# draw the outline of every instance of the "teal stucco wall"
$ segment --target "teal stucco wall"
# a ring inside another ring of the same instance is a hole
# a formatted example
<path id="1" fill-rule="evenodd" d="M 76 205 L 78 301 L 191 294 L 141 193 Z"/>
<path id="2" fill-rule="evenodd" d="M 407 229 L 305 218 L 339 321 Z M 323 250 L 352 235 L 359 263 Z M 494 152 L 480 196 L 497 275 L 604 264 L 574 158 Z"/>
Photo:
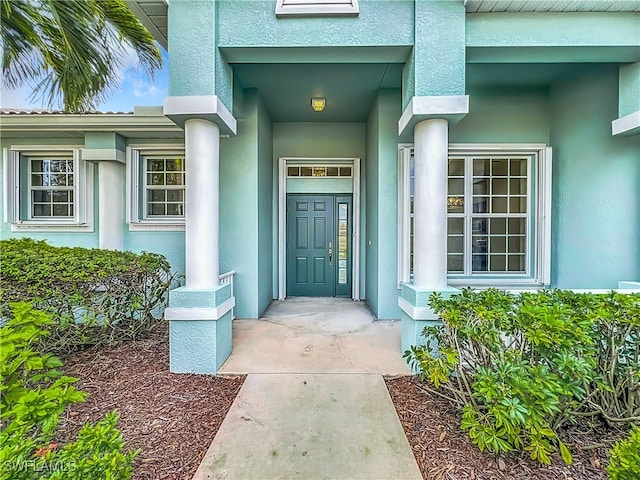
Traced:
<path id="1" fill-rule="evenodd" d="M 552 110 L 551 131 L 551 142 L 554 148 L 552 234 L 552 285 L 561 288 L 616 288 L 619 280 L 640 280 L 640 136 L 611 137 L 611 121 L 618 117 L 618 67 L 612 65 L 602 67 L 590 74 L 554 84 L 551 89 Z"/>
<path id="2" fill-rule="evenodd" d="M 265 172 L 271 168 L 270 128 L 271 124 L 256 90 L 247 90 L 244 97 L 243 116 L 238 119 L 238 135 L 221 141 L 220 160 L 220 272 L 235 270 L 234 293 L 236 297 L 236 316 L 240 318 L 258 318 L 268 304 L 272 290 L 271 277 L 260 270 L 269 268 L 271 245 L 271 228 L 262 217 L 271 218 L 270 193 L 271 177 Z"/>
<path id="3" fill-rule="evenodd" d="M 469 100 L 470 104 L 469 113 L 457 124 L 450 127 L 449 134 L 449 143 L 549 143 L 550 113 L 550 102 L 548 88 L 530 88 L 522 87 L 506 89 L 486 89 L 470 92 Z"/>
<path id="4" fill-rule="evenodd" d="M 373 311 L 379 319 L 399 318 L 400 312 L 397 302 L 397 270 L 398 236 L 397 232 L 398 218 L 398 176 L 398 147 L 397 124 L 400 114 L 400 103 L 401 95 L 399 90 L 380 90 L 367 124 L 367 167 L 366 178 L 367 190 L 366 219 L 367 223 L 366 238 L 366 258 L 367 262 L 366 283 L 366 298 Z"/>
<path id="5" fill-rule="evenodd" d="M 261 313 L 266 309 L 273 298 L 272 272 L 273 266 L 273 257 L 272 253 L 273 243 L 272 217 L 273 195 L 273 170 L 272 165 L 273 139 L 272 122 L 264 105 L 261 100 L 258 104 L 258 203 L 258 296 L 258 312 Z"/>
<path id="6" fill-rule="evenodd" d="M 258 48 L 271 50 L 260 52 L 264 56 L 292 55 L 294 47 L 355 47 L 363 48 L 380 46 L 391 47 L 405 47 L 413 45 L 413 30 L 414 2 L 410 0 L 360 0 L 360 12 L 358 16 L 337 17 L 333 16 L 325 17 L 321 16 L 300 18 L 277 18 L 275 14 L 275 0 L 219 0 L 218 5 L 218 45 L 231 59 L 238 55 L 247 55 L 247 49 Z M 329 52 L 307 50 L 305 56 L 309 59 Z M 279 52 L 271 47 L 286 47 L 287 52 Z M 247 25 L 256 25 L 260 28 L 246 28 Z M 381 51 L 377 55 L 389 54 Z M 350 50 L 343 48 L 346 55 Z M 334 57 L 333 61 L 341 61 Z"/>

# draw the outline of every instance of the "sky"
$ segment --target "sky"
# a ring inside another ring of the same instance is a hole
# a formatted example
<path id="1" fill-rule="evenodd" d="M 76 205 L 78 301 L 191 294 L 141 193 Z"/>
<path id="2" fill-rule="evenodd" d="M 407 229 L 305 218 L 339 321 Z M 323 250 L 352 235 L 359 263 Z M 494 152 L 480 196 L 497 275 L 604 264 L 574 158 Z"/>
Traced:
<path id="1" fill-rule="evenodd" d="M 161 49 L 163 60 L 163 69 L 156 72 L 154 79 L 150 79 L 144 71 L 137 69 L 137 57 L 133 50 L 129 49 L 117 71 L 117 75 L 120 80 L 120 86 L 107 94 L 106 100 L 96 106 L 98 111 L 115 111 L 128 112 L 133 111 L 134 106 L 161 106 L 164 98 L 168 95 L 168 54 Z M 23 85 L 19 90 L 7 90 L 3 88 L 0 91 L 0 107 L 5 108 L 22 108 L 26 109 L 41 108 L 48 108 L 41 98 L 31 98 L 31 86 Z M 57 104 L 56 109 L 62 108 Z"/>

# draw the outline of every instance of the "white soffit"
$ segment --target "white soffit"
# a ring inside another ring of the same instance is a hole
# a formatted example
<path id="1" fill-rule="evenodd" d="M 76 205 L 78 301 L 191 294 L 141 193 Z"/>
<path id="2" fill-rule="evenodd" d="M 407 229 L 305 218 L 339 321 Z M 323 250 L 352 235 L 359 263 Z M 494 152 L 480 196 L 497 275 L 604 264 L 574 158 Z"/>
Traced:
<path id="1" fill-rule="evenodd" d="M 168 0 L 125 0 L 125 2 L 140 21 L 149 31 L 157 42 L 167 51 L 168 45 Z"/>
<path id="2" fill-rule="evenodd" d="M 466 13 L 514 12 L 640 12 L 640 0 L 467 0 L 465 3 Z"/>

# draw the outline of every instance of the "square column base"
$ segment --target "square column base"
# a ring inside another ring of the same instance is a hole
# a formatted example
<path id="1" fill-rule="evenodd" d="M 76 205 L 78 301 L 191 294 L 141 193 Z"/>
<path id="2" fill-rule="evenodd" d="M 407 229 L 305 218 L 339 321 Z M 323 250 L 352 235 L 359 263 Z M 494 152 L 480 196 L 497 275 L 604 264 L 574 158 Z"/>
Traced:
<path id="1" fill-rule="evenodd" d="M 445 289 L 433 290 L 421 289 L 416 287 L 411 283 L 401 285 L 401 291 L 398 303 L 401 310 L 401 348 L 402 352 L 408 351 L 410 347 L 416 345 L 426 346 L 428 341 L 424 336 L 423 331 L 426 326 L 432 326 L 440 324 L 438 317 L 431 308 L 429 302 L 429 296 L 433 293 L 440 293 L 444 298 L 448 298 L 455 294 L 459 293 L 458 289 L 451 287 Z"/>
<path id="2" fill-rule="evenodd" d="M 231 294 L 231 284 L 224 284 L 213 289 L 198 290 L 181 287 L 169 292 L 169 306 L 165 311 L 165 319 L 169 321 L 170 361 L 170 372 L 177 373 L 215 374 L 232 352 L 232 310 L 235 305 L 235 299 Z"/>

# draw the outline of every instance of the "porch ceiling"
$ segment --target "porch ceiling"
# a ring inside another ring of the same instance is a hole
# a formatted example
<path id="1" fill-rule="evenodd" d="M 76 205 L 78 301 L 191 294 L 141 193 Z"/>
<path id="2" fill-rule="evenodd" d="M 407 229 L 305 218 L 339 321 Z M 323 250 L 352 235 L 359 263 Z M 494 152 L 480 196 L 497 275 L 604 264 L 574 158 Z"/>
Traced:
<path id="1" fill-rule="evenodd" d="M 389 63 L 383 64 L 371 64 L 234 64 L 234 70 L 243 87 L 257 89 L 265 103 L 274 122 L 361 122 L 366 121 L 374 102 L 377 90 L 381 88 L 401 88 L 402 64 Z M 326 106 L 323 112 L 313 112 L 310 102 L 312 97 L 326 97 Z"/>
<path id="2" fill-rule="evenodd" d="M 466 69 L 466 84 L 467 92 L 471 94 L 477 89 L 526 88 L 545 88 L 558 81 L 577 76 L 600 69 L 607 64 L 597 63 L 554 63 L 498 64 L 482 64 L 468 63 Z"/>

